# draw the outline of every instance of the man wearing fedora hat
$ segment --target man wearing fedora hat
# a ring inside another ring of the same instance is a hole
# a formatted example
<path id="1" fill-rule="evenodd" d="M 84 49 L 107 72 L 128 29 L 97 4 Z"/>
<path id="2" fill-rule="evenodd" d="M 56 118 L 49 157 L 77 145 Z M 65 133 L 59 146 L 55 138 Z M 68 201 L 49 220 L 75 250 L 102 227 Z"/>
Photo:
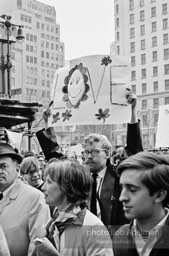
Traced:
<path id="1" fill-rule="evenodd" d="M 22 162 L 22 156 L 16 153 L 12 146 L 6 143 L 0 143 L 0 198 L 0 224 L 2 227 L 6 237 L 11 256 L 31 256 L 34 248 L 34 240 L 39 233 L 43 225 L 47 222 L 50 217 L 49 207 L 46 205 L 43 193 L 29 185 L 23 183 L 18 177 L 19 164 Z"/>

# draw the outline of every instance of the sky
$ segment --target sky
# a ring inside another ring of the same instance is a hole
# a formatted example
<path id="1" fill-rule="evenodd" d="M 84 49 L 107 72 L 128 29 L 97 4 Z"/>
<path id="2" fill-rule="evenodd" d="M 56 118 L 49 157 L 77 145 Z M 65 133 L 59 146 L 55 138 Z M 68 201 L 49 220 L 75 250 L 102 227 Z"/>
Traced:
<path id="1" fill-rule="evenodd" d="M 56 11 L 56 21 L 60 26 L 60 39 L 64 42 L 65 46 L 65 59 L 69 60 L 89 55 L 101 54 L 105 55 L 110 53 L 110 46 L 114 39 L 114 0 L 38 0 L 41 2 L 55 7 Z"/>

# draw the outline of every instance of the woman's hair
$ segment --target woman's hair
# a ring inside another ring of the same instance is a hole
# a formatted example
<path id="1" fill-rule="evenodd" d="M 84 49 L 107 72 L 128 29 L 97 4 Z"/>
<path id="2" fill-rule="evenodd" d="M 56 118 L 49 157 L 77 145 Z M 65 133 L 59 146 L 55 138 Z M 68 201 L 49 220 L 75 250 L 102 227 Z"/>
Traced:
<path id="1" fill-rule="evenodd" d="M 145 151 L 136 154 L 126 159 L 118 166 L 116 171 L 119 176 L 121 175 L 123 171 L 130 169 L 135 170 L 140 170 L 144 172 L 145 174 L 143 178 L 142 177 L 142 182 L 148 189 L 151 195 L 160 190 L 165 190 L 167 191 L 167 195 L 163 202 L 163 206 L 165 206 L 169 204 L 169 158 L 166 157 L 162 155 L 158 155 L 154 153 L 150 152 L 145 152 Z"/>
<path id="2" fill-rule="evenodd" d="M 46 170 L 46 175 L 49 175 L 51 179 L 57 183 L 62 191 L 66 196 L 68 201 L 73 207 L 76 206 L 81 206 L 81 208 L 84 208 L 90 196 L 90 194 L 92 179 L 91 175 L 89 171 L 86 167 L 82 165 L 78 162 L 73 160 L 60 160 L 56 162 L 56 161 L 49 164 Z"/>
<path id="3" fill-rule="evenodd" d="M 21 174 L 25 174 L 29 173 L 31 169 L 37 169 L 38 171 L 39 167 L 39 162 L 37 158 L 33 156 L 29 156 L 29 157 L 24 158 L 21 164 L 20 165 L 20 172 Z"/>

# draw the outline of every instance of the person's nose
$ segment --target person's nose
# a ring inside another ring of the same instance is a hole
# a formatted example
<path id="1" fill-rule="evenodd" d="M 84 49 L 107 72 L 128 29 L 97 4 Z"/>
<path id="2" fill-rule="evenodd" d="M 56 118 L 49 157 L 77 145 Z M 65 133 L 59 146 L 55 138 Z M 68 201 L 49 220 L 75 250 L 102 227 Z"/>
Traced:
<path id="1" fill-rule="evenodd" d="M 121 193 L 119 199 L 120 202 L 125 202 L 129 200 L 129 198 L 128 193 L 126 188 L 122 188 Z"/>

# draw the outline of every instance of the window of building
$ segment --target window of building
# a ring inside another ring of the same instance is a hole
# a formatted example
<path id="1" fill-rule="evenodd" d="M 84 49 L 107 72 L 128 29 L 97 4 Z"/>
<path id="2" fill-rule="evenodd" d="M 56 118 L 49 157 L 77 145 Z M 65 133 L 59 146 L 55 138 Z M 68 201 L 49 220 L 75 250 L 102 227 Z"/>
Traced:
<path id="1" fill-rule="evenodd" d="M 157 30 L 157 23 L 156 22 L 152 22 L 152 32 L 156 32 Z"/>
<path id="2" fill-rule="evenodd" d="M 140 34 L 141 36 L 145 35 L 145 25 L 141 25 L 140 28 Z"/>
<path id="3" fill-rule="evenodd" d="M 142 93 L 146 93 L 147 91 L 147 85 L 148 84 L 144 83 L 142 85 Z"/>
<path id="4" fill-rule="evenodd" d="M 141 75 L 142 79 L 145 79 L 146 77 L 146 69 L 141 69 Z"/>
<path id="5" fill-rule="evenodd" d="M 116 38 L 118 42 L 120 39 L 120 32 L 117 32 L 116 35 L 117 38 Z"/>
<path id="6" fill-rule="evenodd" d="M 148 123 L 147 116 L 145 113 L 143 116 L 142 114 L 142 122 L 144 127 L 147 126 Z"/>
<path id="7" fill-rule="evenodd" d="M 141 54 L 141 63 L 142 65 L 146 64 L 146 54 Z"/>
<path id="8" fill-rule="evenodd" d="M 159 104 L 159 98 L 155 98 L 154 100 L 153 98 L 153 108 L 158 108 Z"/>
<path id="9" fill-rule="evenodd" d="M 133 68 L 136 64 L 135 60 L 135 56 L 132 56 L 131 59 L 131 65 Z"/>
<path id="10" fill-rule="evenodd" d="M 46 49 L 49 49 L 49 42 L 46 42 Z"/>
<path id="11" fill-rule="evenodd" d="M 165 64 L 167 65 L 164 65 L 164 74 L 169 74 L 169 64 Z"/>
<path id="12" fill-rule="evenodd" d="M 158 122 L 158 113 L 154 113 L 154 126 L 157 126 Z"/>
<path id="13" fill-rule="evenodd" d="M 129 0 L 129 9 L 132 10 L 134 9 L 134 0 Z"/>
<path id="14" fill-rule="evenodd" d="M 131 79 L 132 81 L 136 80 L 136 71 L 131 71 Z"/>
<path id="15" fill-rule="evenodd" d="M 120 55 L 120 46 L 117 46 L 117 55 Z"/>
<path id="16" fill-rule="evenodd" d="M 49 59 L 49 52 L 46 52 L 46 58 Z"/>
<path id="17" fill-rule="evenodd" d="M 134 22 L 134 14 L 130 14 L 130 24 L 133 24 Z"/>
<path id="18" fill-rule="evenodd" d="M 34 64 L 37 64 L 37 57 L 34 57 Z"/>
<path id="19" fill-rule="evenodd" d="M 26 45 L 26 51 L 29 51 L 29 45 Z"/>
<path id="20" fill-rule="evenodd" d="M 154 62 L 158 60 L 157 51 L 153 51 L 152 54 L 152 61 Z"/>
<path id="21" fill-rule="evenodd" d="M 140 0 L 140 7 L 143 7 L 144 5 L 144 0 Z"/>
<path id="22" fill-rule="evenodd" d="M 167 14 L 167 3 L 163 4 L 162 5 L 162 14 L 165 15 Z"/>
<path id="23" fill-rule="evenodd" d="M 44 30 L 45 28 L 45 26 L 42 22 L 41 27 L 41 29 Z"/>
<path id="24" fill-rule="evenodd" d="M 141 12 L 140 10 L 140 21 L 144 21 L 145 19 L 145 13 L 143 9 Z"/>
<path id="25" fill-rule="evenodd" d="M 152 7 L 151 10 L 151 17 L 156 17 L 156 7 Z"/>
<path id="26" fill-rule="evenodd" d="M 115 7 L 116 14 L 120 13 L 119 12 L 119 5 L 117 3 Z"/>
<path id="27" fill-rule="evenodd" d="M 36 26 L 38 30 L 40 27 L 40 22 L 39 23 L 38 21 Z"/>
<path id="28" fill-rule="evenodd" d="M 163 28 L 164 30 L 168 28 L 168 18 L 164 18 L 166 19 L 163 19 Z"/>
<path id="29" fill-rule="evenodd" d="M 164 50 L 164 59 L 167 60 L 169 59 L 169 48 L 165 49 Z"/>
<path id="30" fill-rule="evenodd" d="M 147 100 L 142 100 L 142 108 L 143 110 L 147 109 Z"/>
<path id="31" fill-rule="evenodd" d="M 140 41 L 141 43 L 141 50 L 145 50 L 146 46 L 145 48 L 145 39 L 144 39 Z"/>
<path id="32" fill-rule="evenodd" d="M 130 48 L 132 53 L 135 52 L 135 42 L 133 42 L 130 44 Z"/>
<path id="33" fill-rule="evenodd" d="M 135 36 L 135 30 L 136 29 L 132 28 L 130 30 L 130 38 L 134 38 Z"/>
<path id="34" fill-rule="evenodd" d="M 153 68 L 153 76 L 158 76 L 158 67 L 156 66 L 154 67 Z"/>
<path id="35" fill-rule="evenodd" d="M 26 62 L 29 62 L 29 56 L 26 56 Z"/>
<path id="36" fill-rule="evenodd" d="M 119 18 L 116 18 L 116 26 L 118 29 L 119 25 Z"/>
<path id="37" fill-rule="evenodd" d="M 169 103 L 169 97 L 165 97 L 165 105 L 168 105 Z"/>
<path id="38" fill-rule="evenodd" d="M 42 80 L 42 86 L 45 86 L 45 80 Z"/>
<path id="39" fill-rule="evenodd" d="M 169 90 L 169 79 L 168 79 L 164 81 L 165 83 L 165 90 Z"/>
<path id="40" fill-rule="evenodd" d="M 157 36 L 153 36 L 155 37 L 152 37 L 152 47 L 158 46 L 157 45 Z"/>
<path id="41" fill-rule="evenodd" d="M 166 43 L 167 45 L 169 41 L 168 38 L 168 32 L 167 34 L 163 34 L 163 42 L 164 46 Z"/>
<path id="42" fill-rule="evenodd" d="M 154 92 L 158 92 L 158 81 L 154 81 L 156 82 L 153 82 L 154 90 Z"/>
<path id="43" fill-rule="evenodd" d="M 134 94 L 136 94 L 136 85 L 132 85 L 131 87 Z"/>
<path id="44" fill-rule="evenodd" d="M 43 58 L 45 55 L 44 51 L 41 51 L 41 57 Z"/>

